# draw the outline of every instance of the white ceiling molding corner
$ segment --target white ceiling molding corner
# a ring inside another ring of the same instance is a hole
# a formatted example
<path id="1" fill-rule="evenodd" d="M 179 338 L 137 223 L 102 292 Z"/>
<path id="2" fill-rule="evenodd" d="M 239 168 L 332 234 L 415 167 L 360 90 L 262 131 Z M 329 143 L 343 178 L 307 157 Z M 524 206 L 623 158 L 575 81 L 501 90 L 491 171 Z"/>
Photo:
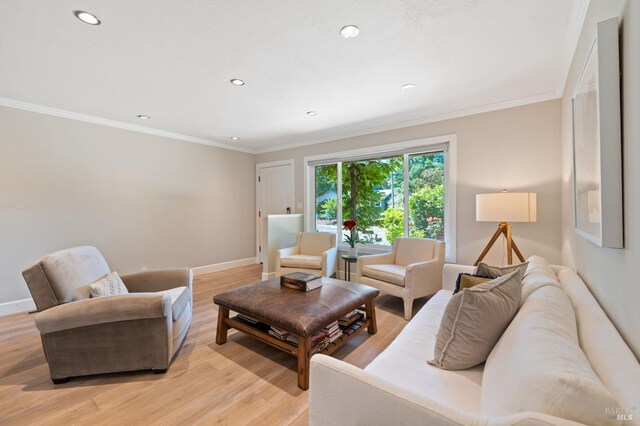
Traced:
<path id="1" fill-rule="evenodd" d="M 558 97 L 562 97 L 570 69 L 580 36 L 586 17 L 590 2 L 590 0 L 575 0 L 571 13 L 567 34 L 564 41 L 559 73 L 556 85 L 556 93 Z"/>
<path id="2" fill-rule="evenodd" d="M 247 153 L 256 154 L 255 150 L 188 135 L 170 132 L 162 130 L 103 118 L 39 105 L 4 98 L 0 98 L 0 106 L 23 110 L 79 121 L 147 134 L 183 141 L 205 145 Z"/>

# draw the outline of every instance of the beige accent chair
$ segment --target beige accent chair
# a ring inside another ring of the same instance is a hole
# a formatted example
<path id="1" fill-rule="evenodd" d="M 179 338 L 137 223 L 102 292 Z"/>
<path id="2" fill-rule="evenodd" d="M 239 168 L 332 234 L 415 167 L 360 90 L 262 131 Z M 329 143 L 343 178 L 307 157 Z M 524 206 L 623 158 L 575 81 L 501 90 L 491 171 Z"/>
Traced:
<path id="1" fill-rule="evenodd" d="M 157 373 L 164 373 L 186 336 L 192 317 L 192 274 L 190 269 L 168 269 L 136 273 L 121 277 L 130 294 L 94 298 L 90 298 L 88 285 L 111 272 L 100 252 L 95 247 L 83 246 L 59 251 L 48 255 L 22 273 L 39 311 L 35 317 L 35 324 L 41 334 L 43 347 L 53 383 L 64 383 L 71 377 L 107 373 L 150 369 Z"/>
<path id="2" fill-rule="evenodd" d="M 298 234 L 296 245 L 292 247 L 281 249 L 277 251 L 275 263 L 276 267 L 276 276 L 280 276 L 288 273 L 297 271 L 329 277 L 333 276 L 336 272 L 337 255 L 336 238 L 336 234 L 311 232 L 303 232 Z"/>
<path id="3" fill-rule="evenodd" d="M 398 238 L 393 241 L 391 253 L 376 255 L 362 256 L 358 258 L 357 267 L 356 282 L 372 286 L 385 293 L 400 297 L 404 300 L 404 315 L 406 320 L 411 320 L 413 299 L 431 295 L 442 289 L 442 272 L 444 264 L 445 250 L 445 243 L 440 241 L 417 238 Z"/>

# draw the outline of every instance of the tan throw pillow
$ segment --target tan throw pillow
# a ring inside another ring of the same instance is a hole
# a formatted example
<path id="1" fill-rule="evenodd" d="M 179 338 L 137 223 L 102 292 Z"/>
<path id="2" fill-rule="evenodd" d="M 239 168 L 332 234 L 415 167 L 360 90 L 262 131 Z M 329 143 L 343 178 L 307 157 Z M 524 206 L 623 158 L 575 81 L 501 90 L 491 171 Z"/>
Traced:
<path id="1" fill-rule="evenodd" d="M 485 361 L 496 343 L 519 309 L 522 287 L 519 271 L 514 271 L 508 274 L 464 290 L 454 295 L 445 309 L 437 336 L 433 360 L 427 361 L 430 365 L 447 370 L 458 370 L 470 368 Z"/>
<path id="2" fill-rule="evenodd" d="M 469 274 L 467 273 L 460 273 L 456 281 L 456 286 L 453 295 L 460 291 L 491 280 L 495 278 L 491 276 Z"/>
<path id="3" fill-rule="evenodd" d="M 90 284 L 89 285 L 90 296 L 93 298 L 98 297 L 118 295 L 129 294 L 128 290 L 117 273 L 115 271 Z"/>
<path id="4" fill-rule="evenodd" d="M 506 275 L 514 271 L 518 271 L 520 275 L 519 274 L 521 280 L 526 273 L 529 262 L 528 261 L 517 265 L 495 266 L 491 266 L 483 262 L 480 263 L 477 268 L 475 274 L 480 275 L 485 275 L 495 277 Z"/>

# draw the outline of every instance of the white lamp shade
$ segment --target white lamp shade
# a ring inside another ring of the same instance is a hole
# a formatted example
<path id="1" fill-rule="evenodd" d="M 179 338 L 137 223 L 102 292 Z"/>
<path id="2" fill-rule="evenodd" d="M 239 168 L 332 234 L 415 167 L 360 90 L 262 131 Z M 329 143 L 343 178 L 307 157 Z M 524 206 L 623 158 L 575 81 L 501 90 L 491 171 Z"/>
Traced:
<path id="1" fill-rule="evenodd" d="M 502 193 L 476 194 L 476 221 L 503 222 L 536 222 L 536 193 L 516 193 L 500 192 Z"/>

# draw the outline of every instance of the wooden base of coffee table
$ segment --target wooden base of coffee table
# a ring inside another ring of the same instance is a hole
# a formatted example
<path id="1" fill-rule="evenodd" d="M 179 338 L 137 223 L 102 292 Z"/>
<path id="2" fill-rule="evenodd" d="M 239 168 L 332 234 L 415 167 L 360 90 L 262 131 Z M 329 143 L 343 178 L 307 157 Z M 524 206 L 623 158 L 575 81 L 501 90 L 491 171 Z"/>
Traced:
<path id="1" fill-rule="evenodd" d="M 271 346 L 297 357 L 297 362 L 298 386 L 305 391 L 309 388 L 309 371 L 310 359 L 312 355 L 312 345 L 310 336 L 302 336 L 291 333 L 297 336 L 298 346 L 293 344 L 276 338 L 267 333 L 234 318 L 229 318 L 229 309 L 219 304 L 216 339 L 216 343 L 220 345 L 226 343 L 228 330 L 233 328 L 251 336 Z M 326 348 L 318 353 L 330 355 L 346 343 L 353 337 L 361 332 L 366 328 L 369 334 L 376 334 L 377 328 L 374 299 L 365 303 L 364 311 L 365 313 L 365 319 L 360 321 L 361 325 L 350 334 L 344 334 L 333 342 Z M 241 312 L 244 314 L 251 316 L 251 313 Z"/>

